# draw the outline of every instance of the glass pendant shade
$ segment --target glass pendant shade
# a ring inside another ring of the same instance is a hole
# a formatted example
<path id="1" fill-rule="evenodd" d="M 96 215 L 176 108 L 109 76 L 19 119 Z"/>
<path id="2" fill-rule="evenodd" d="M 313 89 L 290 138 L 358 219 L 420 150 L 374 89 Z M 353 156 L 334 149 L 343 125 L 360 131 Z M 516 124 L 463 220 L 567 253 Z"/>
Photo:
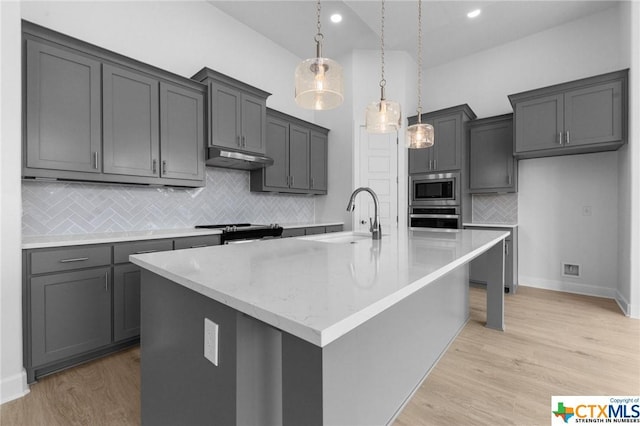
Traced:
<path id="1" fill-rule="evenodd" d="M 401 127 L 401 108 L 398 102 L 381 99 L 379 102 L 373 102 L 369 104 L 366 110 L 365 122 L 366 126 L 366 131 L 370 133 L 379 133 L 379 134 L 396 132 Z"/>
<path id="2" fill-rule="evenodd" d="M 407 148 L 412 149 L 421 149 L 430 147 L 434 145 L 434 130 L 433 126 L 428 124 L 419 122 L 408 127 L 406 131 L 406 140 Z"/>
<path id="3" fill-rule="evenodd" d="M 317 110 L 327 110 L 337 107 L 343 103 L 343 76 L 342 67 L 335 61 L 328 58 L 316 57 L 302 61 L 297 67 L 295 71 L 295 99 L 297 104 L 303 108 Z"/>

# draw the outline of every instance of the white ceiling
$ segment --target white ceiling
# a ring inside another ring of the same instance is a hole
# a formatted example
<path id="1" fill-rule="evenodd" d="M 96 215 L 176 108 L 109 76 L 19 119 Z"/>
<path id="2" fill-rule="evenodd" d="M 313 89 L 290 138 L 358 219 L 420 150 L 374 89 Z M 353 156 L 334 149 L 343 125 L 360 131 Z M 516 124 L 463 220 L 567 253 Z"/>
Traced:
<path id="1" fill-rule="evenodd" d="M 431 67 L 527 36 L 564 23 L 596 13 L 617 5 L 617 1 L 580 1 L 576 0 L 560 1 L 488 1 L 428 0 L 423 2 L 423 59 L 425 67 Z M 226 1 L 208 0 L 213 5 L 301 58 L 315 57 L 316 11 L 316 2 L 312 0 L 294 1 Z M 380 25 L 381 1 L 356 0 L 352 1 L 322 1 L 323 56 L 337 58 L 356 48 L 380 49 Z M 385 49 L 406 51 L 417 59 L 417 0 L 385 0 Z M 466 13 L 476 8 L 482 8 L 482 15 L 472 20 L 466 17 Z M 343 14 L 343 21 L 338 24 L 330 23 L 329 16 L 336 12 Z"/>

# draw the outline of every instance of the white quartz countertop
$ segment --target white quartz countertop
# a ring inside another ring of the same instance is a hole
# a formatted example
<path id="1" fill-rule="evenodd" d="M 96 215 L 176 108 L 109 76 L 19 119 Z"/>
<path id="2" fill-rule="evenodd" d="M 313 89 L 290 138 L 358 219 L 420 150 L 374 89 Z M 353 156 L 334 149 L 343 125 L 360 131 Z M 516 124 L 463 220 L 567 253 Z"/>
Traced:
<path id="1" fill-rule="evenodd" d="M 199 236 L 221 234 L 221 229 L 205 229 L 183 228 L 181 229 L 169 229 L 121 232 L 76 234 L 70 235 L 57 235 L 27 236 L 22 238 L 22 249 L 31 249 L 79 245 L 113 243 L 131 241 Z M 280 225 L 284 228 L 314 227 L 336 225 L 342 225 L 342 223 L 297 223 Z"/>
<path id="2" fill-rule="evenodd" d="M 464 230 L 441 232 L 430 230 L 401 230 L 374 242 L 367 233 L 355 240 L 352 232 L 344 232 L 295 238 L 263 240 L 242 244 L 153 253 L 131 256 L 132 262 L 150 271 L 316 345 L 323 347 L 452 270 L 478 256 L 508 236 L 510 232 L 487 230 Z"/>

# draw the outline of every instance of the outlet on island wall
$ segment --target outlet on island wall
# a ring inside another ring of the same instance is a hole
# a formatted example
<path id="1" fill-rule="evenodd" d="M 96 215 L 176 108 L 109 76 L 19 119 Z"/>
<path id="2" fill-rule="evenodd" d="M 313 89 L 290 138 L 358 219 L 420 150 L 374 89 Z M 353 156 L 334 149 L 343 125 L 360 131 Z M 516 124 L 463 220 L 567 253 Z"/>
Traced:
<path id="1" fill-rule="evenodd" d="M 47 235 L 60 235 L 162 229 L 188 228 L 198 224 L 238 223 L 242 222 L 257 223 L 310 223 L 314 221 L 315 200 L 312 196 L 249 192 L 249 172 L 226 169 L 206 168 L 206 187 L 193 189 L 78 183 L 31 181 L 22 181 L 22 236 Z"/>

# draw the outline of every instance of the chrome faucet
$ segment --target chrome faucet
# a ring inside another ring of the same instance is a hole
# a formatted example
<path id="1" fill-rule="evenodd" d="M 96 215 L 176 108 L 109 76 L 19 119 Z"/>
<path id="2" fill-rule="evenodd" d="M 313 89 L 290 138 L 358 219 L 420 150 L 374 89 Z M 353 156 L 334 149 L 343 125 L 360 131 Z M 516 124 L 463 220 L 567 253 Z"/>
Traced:
<path id="1" fill-rule="evenodd" d="M 379 214 L 379 203 L 378 198 L 374 191 L 367 187 L 359 187 L 352 193 L 346 210 L 352 212 L 355 207 L 355 199 L 357 194 L 363 191 L 367 192 L 372 196 L 374 203 L 374 218 L 373 223 L 371 218 L 369 218 L 370 225 L 370 229 L 369 229 L 372 234 L 372 240 L 380 240 L 382 236 Z"/>

